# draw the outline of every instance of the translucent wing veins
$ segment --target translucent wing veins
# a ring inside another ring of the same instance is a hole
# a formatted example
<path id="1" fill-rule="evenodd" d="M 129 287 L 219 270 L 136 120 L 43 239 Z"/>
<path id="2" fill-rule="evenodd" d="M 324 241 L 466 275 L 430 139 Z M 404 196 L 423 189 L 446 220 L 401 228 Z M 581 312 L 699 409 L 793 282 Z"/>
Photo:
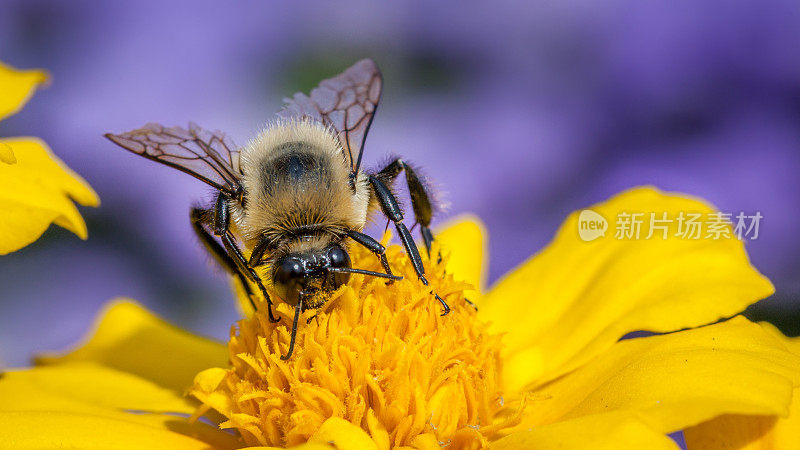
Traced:
<path id="1" fill-rule="evenodd" d="M 358 62 L 337 76 L 323 81 L 307 95 L 298 92 L 291 98 L 284 99 L 286 105 L 279 115 L 284 118 L 311 118 L 331 127 L 335 130 L 353 172 L 357 172 L 360 166 L 365 140 L 380 99 L 382 86 L 382 76 L 376 64 L 371 59 L 365 59 Z"/>
<path id="2" fill-rule="evenodd" d="M 235 196 L 240 192 L 240 178 L 242 174 L 239 161 L 239 151 L 226 135 L 219 131 L 209 132 L 190 122 L 188 130 L 180 127 L 172 127 L 168 128 L 156 123 L 150 123 L 139 129 L 117 135 L 109 133 L 104 135 L 113 142 L 134 153 L 180 170 L 193 176 L 220 190 Z"/>

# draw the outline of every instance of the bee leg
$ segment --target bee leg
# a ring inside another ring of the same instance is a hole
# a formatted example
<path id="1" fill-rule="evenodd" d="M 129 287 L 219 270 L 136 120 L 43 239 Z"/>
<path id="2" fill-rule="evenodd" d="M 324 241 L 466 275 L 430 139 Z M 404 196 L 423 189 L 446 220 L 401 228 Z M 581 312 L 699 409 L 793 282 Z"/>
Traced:
<path id="1" fill-rule="evenodd" d="M 275 318 L 272 309 L 272 301 L 259 276 L 249 265 L 238 246 L 235 242 L 229 230 L 230 218 L 228 208 L 227 198 L 221 193 L 217 197 L 213 213 L 213 229 L 215 234 L 220 237 L 222 243 L 230 258 L 234 261 L 240 272 L 257 285 L 262 294 L 267 301 L 268 315 L 270 322 L 276 323 L 281 319 Z"/>
<path id="2" fill-rule="evenodd" d="M 431 231 L 429 227 L 423 225 L 420 227 L 420 231 L 429 257 L 430 257 L 431 246 L 434 239 Z M 439 253 L 437 263 L 441 262 L 442 257 Z"/>
<path id="3" fill-rule="evenodd" d="M 220 266 L 232 274 L 238 277 L 247 295 L 254 310 L 257 309 L 254 301 L 252 297 L 254 294 L 247 280 L 234 261 L 220 243 L 214 238 L 212 233 L 208 230 L 204 216 L 210 213 L 210 211 L 200 208 L 195 207 L 191 209 L 190 217 L 193 229 L 203 245 Z"/>
<path id="4" fill-rule="evenodd" d="M 294 350 L 297 330 L 298 326 L 298 320 L 302 312 L 303 306 L 303 294 L 301 291 L 298 302 L 295 308 L 295 313 L 291 332 L 289 348 L 287 354 L 280 357 L 281 360 L 288 360 L 292 355 Z"/>
<path id="5" fill-rule="evenodd" d="M 368 179 L 372 187 L 372 191 L 381 207 L 384 214 L 394 223 L 404 247 L 411 261 L 419 280 L 426 286 L 430 285 L 424 275 L 425 271 L 419 251 L 406 225 L 402 222 L 403 218 L 403 214 L 393 194 L 379 178 L 374 175 L 370 175 Z M 441 304 L 443 308 L 442 316 L 446 315 L 451 311 L 446 302 L 436 293 L 431 291 L 434 296 Z"/>
<path id="6" fill-rule="evenodd" d="M 429 189 L 417 174 L 414 168 L 398 157 L 375 175 L 383 181 L 393 182 L 400 172 L 404 171 L 413 209 L 415 215 L 416 223 L 420 225 L 420 233 L 429 257 L 434 237 L 430 228 L 433 212 L 433 206 Z M 466 302 L 477 311 L 477 306 L 468 299 L 464 298 Z M 441 253 L 439 253 L 437 263 L 442 261 Z"/>
<path id="7" fill-rule="evenodd" d="M 367 235 L 354 230 L 348 230 L 347 235 L 356 242 L 360 244 L 378 256 L 386 274 L 393 275 L 385 254 L 385 247 L 373 238 Z M 387 285 L 391 284 L 395 281 L 392 279 L 386 282 Z"/>
<path id="8" fill-rule="evenodd" d="M 279 318 L 275 318 L 272 311 L 272 304 L 271 299 L 262 282 L 261 279 L 255 271 L 247 265 L 247 263 L 241 251 L 234 241 L 230 232 L 229 231 L 221 236 L 221 239 L 228 252 L 233 255 L 235 261 L 238 261 L 245 273 L 249 274 L 249 278 L 256 283 L 267 302 L 269 321 L 275 323 L 281 320 Z"/>
<path id="9" fill-rule="evenodd" d="M 420 232 L 429 257 L 430 257 L 431 245 L 434 238 L 429 226 L 431 222 L 434 209 L 428 187 L 417 174 L 415 169 L 401 159 L 397 158 L 390 162 L 386 167 L 375 175 L 384 182 L 388 181 L 391 183 L 398 175 L 402 170 L 405 174 L 406 181 L 411 199 L 412 208 L 414 212 L 416 223 L 420 225 Z M 439 263 L 441 260 L 441 255 L 439 255 Z"/>

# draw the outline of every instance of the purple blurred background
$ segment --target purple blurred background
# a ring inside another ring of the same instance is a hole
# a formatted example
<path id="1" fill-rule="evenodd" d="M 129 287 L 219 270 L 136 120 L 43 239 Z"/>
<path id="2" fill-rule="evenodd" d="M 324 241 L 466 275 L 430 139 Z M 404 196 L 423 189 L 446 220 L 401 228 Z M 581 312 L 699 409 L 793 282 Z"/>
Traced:
<path id="1" fill-rule="evenodd" d="M 375 164 L 394 151 L 423 166 L 446 194 L 451 207 L 441 218 L 474 211 L 489 225 L 491 282 L 545 245 L 567 214 L 631 186 L 648 184 L 705 197 L 726 212 L 759 211 L 764 215 L 759 239 L 747 244 L 753 261 L 776 284 L 777 294 L 748 312 L 755 319 L 769 318 L 791 334 L 799 334 L 800 206 L 800 3 L 791 0 L 762 2 L 548 2 L 521 4 L 515 2 L 378 4 L 371 2 L 118 2 L 3 0 L 0 5 L 0 60 L 21 68 L 47 68 L 52 74 L 52 86 L 37 93 L 22 113 L 0 123 L 1 136 L 32 135 L 43 137 L 58 155 L 89 181 L 103 199 L 101 209 L 82 209 L 91 229 L 88 243 L 54 227 L 36 244 L 0 259 L 0 366 L 24 365 L 36 351 L 63 348 L 83 335 L 103 302 L 118 296 L 133 297 L 175 324 L 222 339 L 237 316 L 226 279 L 211 267 L 189 228 L 188 209 L 193 200 L 211 197 L 205 186 L 191 178 L 122 151 L 100 137 L 104 131 L 126 131 L 150 121 L 184 125 L 191 119 L 206 127 L 227 131 L 242 144 L 279 110 L 283 96 L 309 88 L 361 58 L 373 57 L 384 70 L 384 97 L 367 144 L 366 162 Z"/>

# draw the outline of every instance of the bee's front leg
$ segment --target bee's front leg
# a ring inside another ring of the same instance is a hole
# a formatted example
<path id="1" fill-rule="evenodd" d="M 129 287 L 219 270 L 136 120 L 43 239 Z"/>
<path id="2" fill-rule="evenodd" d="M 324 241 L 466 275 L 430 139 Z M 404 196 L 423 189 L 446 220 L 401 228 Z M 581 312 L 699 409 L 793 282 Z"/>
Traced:
<path id="1" fill-rule="evenodd" d="M 214 233 L 219 236 L 228 255 L 235 263 L 240 273 L 244 273 L 246 277 L 256 284 L 267 302 L 269 320 L 274 323 L 280 320 L 273 315 L 271 298 L 266 290 L 260 277 L 248 263 L 237 244 L 229 229 L 230 221 L 230 217 L 228 203 L 229 199 L 221 192 L 216 199 L 214 210 L 213 225 Z M 254 309 L 257 309 L 251 299 Z"/>
<path id="2" fill-rule="evenodd" d="M 377 257 L 378 256 L 387 275 L 393 275 L 385 254 L 385 247 L 377 241 L 368 235 L 354 230 L 347 230 L 347 236 L 374 253 Z M 385 283 L 388 285 L 393 283 L 395 279 L 391 279 Z"/>

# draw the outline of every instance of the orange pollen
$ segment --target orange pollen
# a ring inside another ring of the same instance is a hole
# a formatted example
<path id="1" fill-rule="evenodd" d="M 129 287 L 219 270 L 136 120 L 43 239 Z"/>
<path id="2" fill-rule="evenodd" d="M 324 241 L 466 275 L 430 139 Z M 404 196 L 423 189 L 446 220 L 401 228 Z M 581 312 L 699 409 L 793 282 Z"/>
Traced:
<path id="1" fill-rule="evenodd" d="M 229 346 L 230 368 L 210 369 L 199 374 L 190 393 L 203 403 L 197 416 L 212 408 L 227 418 L 219 426 L 237 430 L 247 446 L 292 446 L 306 442 L 328 418 L 339 417 L 363 428 L 379 447 L 449 445 L 460 448 L 483 447 L 506 426 L 513 425 L 511 405 L 504 405 L 501 388 L 500 336 L 487 333 L 487 324 L 480 321 L 480 314 L 464 300 L 464 290 L 472 287 L 444 272 L 447 256 L 437 264 L 424 258 L 429 288 L 419 282 L 406 255 L 397 245 L 387 249 L 390 266 L 405 279 L 387 285 L 385 279 L 353 275 L 348 285 L 339 290 L 320 310 L 306 311 L 300 319 L 295 353 L 287 362 L 280 359 L 288 348 L 293 309 L 282 302 L 274 308 L 282 321 L 270 324 L 263 309 L 232 327 Z M 354 245 L 350 252 L 355 267 L 382 272 L 376 256 Z M 430 294 L 432 288 L 453 308 L 449 315 L 441 317 L 441 304 Z"/>

